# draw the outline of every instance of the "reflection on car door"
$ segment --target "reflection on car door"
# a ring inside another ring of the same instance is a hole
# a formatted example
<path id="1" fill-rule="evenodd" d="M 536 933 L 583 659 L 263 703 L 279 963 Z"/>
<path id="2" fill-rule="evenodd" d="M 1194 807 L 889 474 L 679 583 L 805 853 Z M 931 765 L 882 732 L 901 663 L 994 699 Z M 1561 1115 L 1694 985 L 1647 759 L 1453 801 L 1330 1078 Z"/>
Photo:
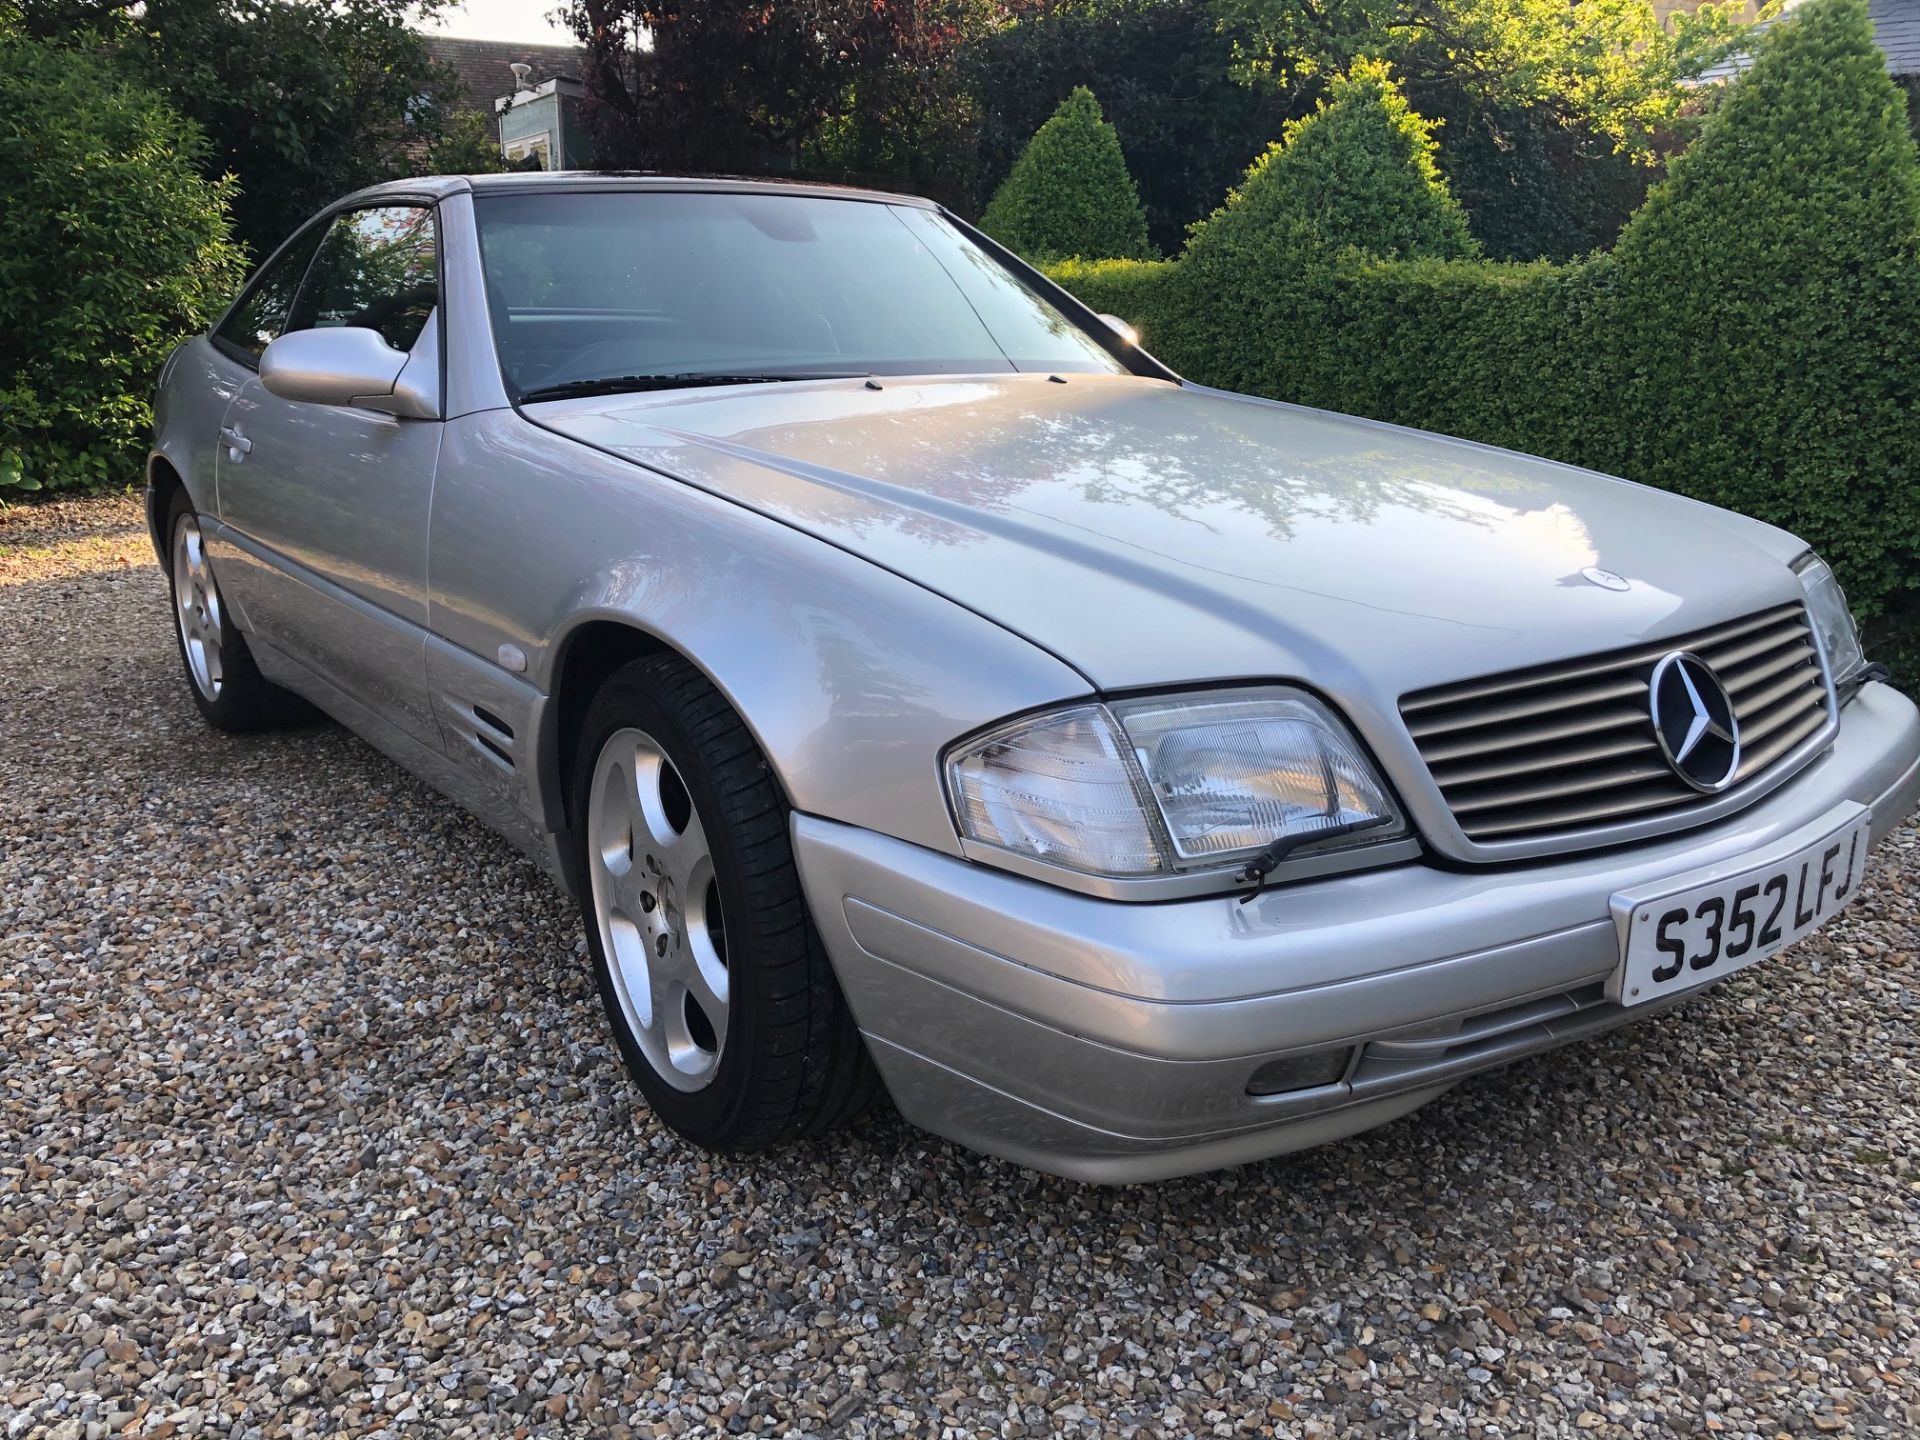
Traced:
<path id="1" fill-rule="evenodd" d="M 267 391 L 255 375 L 244 385 L 228 410 L 215 461 L 220 518 L 236 550 L 237 598 L 250 628 L 264 644 L 307 667 L 390 722 L 438 749 L 442 740 L 427 703 L 424 675 L 427 527 L 433 479 L 443 428 L 439 421 L 404 419 L 357 408 L 286 400 Z M 284 325 L 284 332 L 333 325 L 365 325 L 401 351 L 437 350 L 438 275 L 433 211 L 425 206 L 386 205 L 340 213 L 325 229 Z"/>

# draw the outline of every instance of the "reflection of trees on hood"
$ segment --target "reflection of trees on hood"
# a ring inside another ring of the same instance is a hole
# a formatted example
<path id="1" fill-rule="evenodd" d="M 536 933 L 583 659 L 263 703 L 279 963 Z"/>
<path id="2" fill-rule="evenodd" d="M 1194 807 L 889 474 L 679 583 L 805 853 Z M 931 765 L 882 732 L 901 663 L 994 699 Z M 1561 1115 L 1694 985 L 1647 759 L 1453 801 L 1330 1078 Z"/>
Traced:
<path id="1" fill-rule="evenodd" d="M 1367 522 L 1386 506 L 1489 527 L 1500 520 L 1499 506 L 1528 510 L 1547 502 L 1545 485 L 1496 468 L 1423 456 L 1415 463 L 1376 443 L 1317 456 L 1296 454 L 1259 424 L 1230 423 L 1213 408 L 1239 402 L 1198 402 L 1171 391 L 1151 399 L 1129 384 L 1121 393 L 1128 407 L 1160 403 L 1164 410 L 1147 424 L 1112 403 L 1103 385 L 1090 403 L 1043 413 L 970 405 L 915 407 L 818 425 L 772 426 L 741 438 L 757 449 L 830 468 L 858 493 L 872 495 L 877 481 L 887 509 L 850 504 L 839 518 L 859 530 L 883 523 L 936 543 L 966 543 L 983 515 L 1046 514 L 1046 490 L 1065 486 L 1081 500 L 1118 506 L 1149 506 L 1177 522 L 1208 527 L 1207 510 L 1223 506 L 1257 518 L 1277 541 L 1289 539 L 1302 518 Z M 936 493 L 917 487 L 915 476 L 941 475 Z M 1080 382 L 1069 376 L 1063 398 Z"/>

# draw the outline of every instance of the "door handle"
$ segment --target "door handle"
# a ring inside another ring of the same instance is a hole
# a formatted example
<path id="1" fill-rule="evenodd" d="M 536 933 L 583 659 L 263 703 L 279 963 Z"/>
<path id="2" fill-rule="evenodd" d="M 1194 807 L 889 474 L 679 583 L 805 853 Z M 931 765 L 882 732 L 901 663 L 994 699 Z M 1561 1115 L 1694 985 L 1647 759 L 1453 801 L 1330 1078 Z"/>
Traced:
<path id="1" fill-rule="evenodd" d="M 232 457 L 236 461 L 242 456 L 251 452 L 254 443 L 236 427 L 222 427 L 220 434 L 222 440 L 229 449 Z"/>

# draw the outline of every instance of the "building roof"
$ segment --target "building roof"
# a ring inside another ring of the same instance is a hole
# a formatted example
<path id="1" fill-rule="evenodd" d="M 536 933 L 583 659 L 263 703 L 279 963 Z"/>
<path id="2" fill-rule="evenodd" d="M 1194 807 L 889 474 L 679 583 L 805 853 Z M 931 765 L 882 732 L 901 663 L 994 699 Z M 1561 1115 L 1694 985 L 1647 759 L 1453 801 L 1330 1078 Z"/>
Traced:
<path id="1" fill-rule="evenodd" d="M 517 61 L 532 66 L 527 85 L 533 87 L 555 78 L 580 80 L 585 68 L 586 52 L 584 47 L 461 38 L 429 33 L 422 36 L 431 58 L 454 69 L 466 90 L 454 108 L 493 116 L 495 99 L 513 94 L 517 88 L 510 66 Z"/>
<path id="2" fill-rule="evenodd" d="M 1878 43 L 1886 55 L 1890 72 L 1898 76 L 1920 76 L 1920 0 L 1869 0 L 1868 9 Z"/>
<path id="3" fill-rule="evenodd" d="M 1868 0 L 1868 13 L 1878 45 L 1885 54 L 1887 69 L 1897 77 L 1920 76 L 1920 0 Z M 1726 59 L 1702 72 L 1699 78 L 1705 83 L 1731 80 L 1752 66 L 1753 56 L 1746 52 L 1735 52 Z M 1786 0 L 1780 15 L 1757 24 L 1755 30 L 1764 30 L 1793 12 L 1800 0 Z"/>

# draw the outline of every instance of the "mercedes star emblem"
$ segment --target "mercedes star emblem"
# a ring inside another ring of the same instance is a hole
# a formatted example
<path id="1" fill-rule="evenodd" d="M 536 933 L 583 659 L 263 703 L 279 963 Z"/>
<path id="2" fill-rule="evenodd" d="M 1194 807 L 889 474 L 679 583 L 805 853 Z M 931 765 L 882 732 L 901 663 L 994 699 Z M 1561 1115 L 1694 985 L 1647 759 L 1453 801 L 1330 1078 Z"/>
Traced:
<path id="1" fill-rule="evenodd" d="M 1709 664 L 1692 652 L 1676 651 L 1666 655 L 1656 664 L 1649 682 L 1650 715 L 1661 750 L 1674 771 L 1692 787 L 1707 794 L 1724 790 L 1736 779 L 1741 755 L 1737 721 L 1730 697 Z"/>

